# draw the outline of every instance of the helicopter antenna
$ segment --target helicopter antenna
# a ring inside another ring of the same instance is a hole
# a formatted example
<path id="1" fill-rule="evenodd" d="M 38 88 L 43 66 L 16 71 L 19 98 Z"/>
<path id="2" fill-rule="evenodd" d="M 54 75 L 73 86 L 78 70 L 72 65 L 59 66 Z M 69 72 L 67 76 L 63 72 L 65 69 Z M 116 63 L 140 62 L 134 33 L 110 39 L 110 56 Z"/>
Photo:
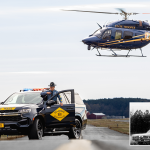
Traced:
<path id="1" fill-rule="evenodd" d="M 107 21 L 107 19 L 104 24 L 105 25 Z"/>
<path id="2" fill-rule="evenodd" d="M 112 21 L 108 20 L 107 24 L 112 23 L 110 22 Z"/>
<path id="3" fill-rule="evenodd" d="M 97 23 L 101 30 L 103 28 Z"/>

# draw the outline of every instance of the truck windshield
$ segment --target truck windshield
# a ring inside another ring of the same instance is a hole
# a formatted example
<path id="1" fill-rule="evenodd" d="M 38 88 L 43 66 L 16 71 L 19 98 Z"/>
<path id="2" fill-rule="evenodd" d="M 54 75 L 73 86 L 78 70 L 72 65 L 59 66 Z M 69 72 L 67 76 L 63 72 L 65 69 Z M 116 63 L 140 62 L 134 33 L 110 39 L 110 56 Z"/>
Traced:
<path id="1" fill-rule="evenodd" d="M 147 133 L 150 133 L 150 130 L 148 130 Z"/>
<path id="2" fill-rule="evenodd" d="M 99 29 L 97 30 L 92 34 L 98 37 L 99 38 L 101 38 L 102 34 L 105 30 L 106 29 Z"/>
<path id="3" fill-rule="evenodd" d="M 39 92 L 35 93 L 16 93 L 12 95 L 6 100 L 4 104 L 37 104 L 42 102 L 42 97 L 41 97 Z"/>

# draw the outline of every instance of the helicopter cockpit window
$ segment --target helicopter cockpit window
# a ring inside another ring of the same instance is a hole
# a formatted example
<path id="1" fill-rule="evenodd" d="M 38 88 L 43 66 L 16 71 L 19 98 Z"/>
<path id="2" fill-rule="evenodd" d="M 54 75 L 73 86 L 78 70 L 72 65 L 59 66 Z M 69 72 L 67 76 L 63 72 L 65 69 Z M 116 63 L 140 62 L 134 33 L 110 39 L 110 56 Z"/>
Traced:
<path id="1" fill-rule="evenodd" d="M 102 39 L 111 39 L 111 30 L 106 30 L 103 35 Z"/>
<path id="2" fill-rule="evenodd" d="M 115 36 L 115 40 L 121 40 L 122 35 L 122 31 L 118 31 L 120 30 L 116 31 Z"/>
<path id="3" fill-rule="evenodd" d="M 124 31 L 124 40 L 131 39 L 133 37 L 133 33 L 129 31 Z"/>
<path id="4" fill-rule="evenodd" d="M 96 30 L 93 34 L 93 36 L 98 36 L 96 37 L 101 38 L 101 36 L 104 31 L 103 29 L 100 29 Z"/>

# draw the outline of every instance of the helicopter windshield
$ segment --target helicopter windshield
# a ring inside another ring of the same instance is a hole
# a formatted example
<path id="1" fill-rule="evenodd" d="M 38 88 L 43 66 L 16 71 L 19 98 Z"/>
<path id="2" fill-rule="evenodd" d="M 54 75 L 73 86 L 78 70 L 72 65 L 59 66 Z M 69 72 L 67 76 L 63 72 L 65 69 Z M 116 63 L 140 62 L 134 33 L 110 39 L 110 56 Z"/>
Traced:
<path id="1" fill-rule="evenodd" d="M 100 29 L 96 30 L 93 34 L 93 35 L 99 37 L 97 38 L 101 38 L 102 34 L 105 30 L 106 29 Z"/>

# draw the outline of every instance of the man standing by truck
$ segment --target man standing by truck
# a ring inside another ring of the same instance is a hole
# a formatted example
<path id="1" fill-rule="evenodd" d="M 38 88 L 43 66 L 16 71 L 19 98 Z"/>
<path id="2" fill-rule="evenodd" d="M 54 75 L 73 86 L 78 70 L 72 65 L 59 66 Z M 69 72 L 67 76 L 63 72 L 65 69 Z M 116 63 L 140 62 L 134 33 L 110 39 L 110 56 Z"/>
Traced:
<path id="1" fill-rule="evenodd" d="M 50 85 L 47 86 L 50 86 L 50 90 L 45 91 L 41 93 L 41 95 L 42 97 L 47 96 L 47 100 L 50 99 L 50 98 L 58 93 L 59 92 L 55 90 L 55 88 L 56 84 L 53 82 L 51 82 Z M 57 96 L 60 102 L 60 105 L 63 106 L 62 99 L 59 93 L 58 95 L 53 98 L 52 101 L 53 99 L 56 103 L 57 105 Z"/>

